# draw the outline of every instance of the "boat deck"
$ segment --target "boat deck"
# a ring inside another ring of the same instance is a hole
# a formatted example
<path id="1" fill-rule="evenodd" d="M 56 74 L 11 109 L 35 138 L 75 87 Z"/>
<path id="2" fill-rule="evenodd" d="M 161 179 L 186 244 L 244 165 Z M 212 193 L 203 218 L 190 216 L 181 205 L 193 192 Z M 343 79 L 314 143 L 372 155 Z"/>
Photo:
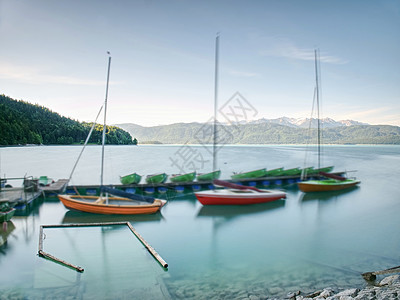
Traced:
<path id="1" fill-rule="evenodd" d="M 131 198 L 129 201 L 116 198 L 109 198 L 108 200 L 108 204 L 111 205 L 116 205 L 120 206 L 127 205 L 131 205 L 135 206 L 142 205 L 149 205 L 150 203 L 142 201 L 131 200 Z M 93 203 L 95 199 L 90 199 L 81 197 L 77 196 L 74 196 L 73 198 L 80 201 L 89 203 Z M 106 199 L 104 197 L 104 204 L 106 203 Z"/>

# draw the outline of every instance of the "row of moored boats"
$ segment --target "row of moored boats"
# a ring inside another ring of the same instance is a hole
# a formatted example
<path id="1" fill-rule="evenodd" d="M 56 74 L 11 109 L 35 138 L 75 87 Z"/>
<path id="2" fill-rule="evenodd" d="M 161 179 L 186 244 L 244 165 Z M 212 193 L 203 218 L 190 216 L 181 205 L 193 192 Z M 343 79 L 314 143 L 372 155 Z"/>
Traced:
<path id="1" fill-rule="evenodd" d="M 307 168 L 290 168 L 292 169 L 277 168 L 268 170 L 264 168 L 246 172 L 234 173 L 231 177 L 232 180 L 236 180 L 256 178 L 288 176 L 300 176 L 301 174 L 312 175 L 316 175 L 322 172 L 330 173 L 333 169 L 333 165 L 328 167 L 320 168 L 309 167 Z M 182 174 L 169 175 L 165 173 L 152 174 L 145 177 L 145 182 L 148 184 L 159 184 L 167 182 L 168 178 L 171 183 L 179 183 L 192 182 L 196 180 L 200 182 L 207 181 L 211 181 L 220 178 L 221 170 L 207 173 L 199 173 L 193 172 Z M 121 183 L 125 185 L 132 184 L 139 184 L 142 180 L 143 176 L 136 173 L 133 173 L 128 175 L 122 176 L 120 178 Z"/>

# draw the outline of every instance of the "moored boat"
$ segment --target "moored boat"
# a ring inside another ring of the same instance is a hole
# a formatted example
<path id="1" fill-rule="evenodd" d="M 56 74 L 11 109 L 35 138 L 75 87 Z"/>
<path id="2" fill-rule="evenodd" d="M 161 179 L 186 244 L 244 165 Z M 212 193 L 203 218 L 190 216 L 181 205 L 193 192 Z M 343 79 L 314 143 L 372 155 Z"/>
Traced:
<path id="1" fill-rule="evenodd" d="M 284 169 L 282 172 L 282 176 L 296 176 L 301 174 L 301 169 L 297 167 L 298 168 Z"/>
<path id="2" fill-rule="evenodd" d="M 221 172 L 222 171 L 219 170 L 215 171 L 207 173 L 197 174 L 197 177 L 196 177 L 198 181 L 211 181 L 215 179 L 219 179 Z"/>
<path id="3" fill-rule="evenodd" d="M 48 186 L 52 183 L 54 183 L 54 180 L 50 178 L 47 176 L 40 176 L 38 180 L 39 187 L 40 186 Z"/>
<path id="4" fill-rule="evenodd" d="M 182 182 L 180 183 L 187 182 L 191 182 L 195 179 L 196 175 L 196 172 L 193 172 L 184 174 L 171 175 L 170 177 L 170 181 L 174 183 L 175 183 Z"/>
<path id="5" fill-rule="evenodd" d="M 300 182 L 298 184 L 299 189 L 303 192 L 315 192 L 330 191 L 334 191 L 346 189 L 355 186 L 361 182 L 359 180 L 351 179 L 347 179 L 347 178 L 344 180 L 329 179 L 321 180 L 312 180 Z"/>
<path id="6" fill-rule="evenodd" d="M 14 216 L 15 211 L 16 210 L 7 203 L 9 202 L 4 202 L 0 204 L 0 222 L 6 222 L 10 221 L 13 216 Z"/>
<path id="7" fill-rule="evenodd" d="M 312 170 L 313 171 L 309 174 L 319 174 L 321 172 L 329 173 L 330 172 L 333 170 L 334 166 L 329 166 L 327 167 L 323 167 Z"/>
<path id="8" fill-rule="evenodd" d="M 92 196 L 70 195 L 57 195 L 66 208 L 79 211 L 98 214 L 132 215 L 143 214 L 152 214 L 158 211 L 165 205 L 166 201 L 159 199 L 154 199 L 154 203 L 151 203 L 144 201 L 133 200 L 125 197 L 105 197 Z"/>
<path id="9" fill-rule="evenodd" d="M 126 185 L 129 184 L 138 184 L 140 181 L 142 177 L 143 176 L 136 174 L 138 173 L 133 173 L 128 175 L 122 176 L 120 176 L 120 181 L 121 183 Z"/>
<path id="10" fill-rule="evenodd" d="M 283 173 L 283 166 L 282 168 L 278 168 L 269 170 L 266 170 L 265 178 L 266 177 L 270 177 L 281 176 Z"/>
<path id="11" fill-rule="evenodd" d="M 102 140 L 101 165 L 101 170 L 100 177 L 101 181 L 100 186 L 100 196 L 84 195 L 75 195 L 59 194 L 58 197 L 65 207 L 71 210 L 76 210 L 84 212 L 99 214 L 135 215 L 138 214 L 151 214 L 159 211 L 166 201 L 136 194 L 109 187 L 104 186 L 103 182 L 104 168 L 104 158 L 106 139 L 106 129 L 107 131 L 106 120 L 107 104 L 109 80 L 111 60 L 111 56 L 109 56 L 108 63 L 108 68 L 106 90 L 106 94 L 104 104 L 104 118 Z M 85 148 L 96 123 L 94 122 L 84 145 Z M 81 152 L 74 166 L 70 176 L 71 177 L 82 153 Z"/>
<path id="12" fill-rule="evenodd" d="M 246 172 L 233 174 L 231 177 L 231 178 L 235 180 L 240 179 L 257 178 L 261 177 L 265 177 L 267 172 L 265 168 L 261 169 Z"/>
<path id="13" fill-rule="evenodd" d="M 214 184 L 226 187 L 228 188 L 223 189 L 216 189 L 204 191 L 196 192 L 195 195 L 197 199 L 201 204 L 206 205 L 245 205 L 263 203 L 269 202 L 281 199 L 286 198 L 286 193 L 282 192 L 283 191 L 258 189 L 253 187 L 239 185 L 224 181 L 218 180 L 214 180 Z"/>
<path id="14" fill-rule="evenodd" d="M 147 175 L 146 179 L 145 179 L 148 184 L 154 184 L 165 183 L 168 177 L 169 176 L 165 173 L 159 173 L 157 174 Z"/>
<path id="15" fill-rule="evenodd" d="M 360 183 L 360 181 L 355 179 L 351 179 L 328 173 L 333 170 L 333 166 L 326 167 L 320 168 L 321 148 L 321 132 L 319 108 L 319 83 L 318 76 L 319 72 L 318 67 L 317 51 L 315 51 L 315 65 L 316 81 L 314 97 L 316 97 L 317 113 L 318 114 L 317 121 L 317 125 L 318 165 L 317 169 L 312 168 L 307 170 L 305 168 L 302 173 L 302 179 L 304 180 L 307 175 L 322 175 L 328 179 L 324 179 L 303 181 L 297 183 L 300 190 L 304 192 L 313 192 L 334 191 L 346 189 L 354 186 Z M 312 118 L 311 116 L 310 121 L 311 123 Z"/>

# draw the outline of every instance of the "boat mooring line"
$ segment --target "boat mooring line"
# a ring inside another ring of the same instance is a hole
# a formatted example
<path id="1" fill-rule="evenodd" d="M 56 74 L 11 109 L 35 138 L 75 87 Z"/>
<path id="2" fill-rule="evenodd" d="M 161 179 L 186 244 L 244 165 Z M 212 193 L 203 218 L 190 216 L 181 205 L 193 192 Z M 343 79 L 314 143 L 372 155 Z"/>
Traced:
<path id="1" fill-rule="evenodd" d="M 168 265 L 163 259 L 155 250 L 151 245 L 147 243 L 144 239 L 135 229 L 129 222 L 105 222 L 103 223 L 98 223 L 76 224 L 67 224 L 45 225 L 41 225 L 39 235 L 39 243 L 38 256 L 46 258 L 52 260 L 63 265 L 74 269 L 79 272 L 83 272 L 84 270 L 82 267 L 76 266 L 58 258 L 44 251 L 43 250 L 43 241 L 45 235 L 43 231 L 44 228 L 56 228 L 79 227 L 91 227 L 98 226 L 121 225 L 126 225 L 130 230 L 139 240 L 151 254 L 160 264 L 163 268 L 167 269 Z"/>

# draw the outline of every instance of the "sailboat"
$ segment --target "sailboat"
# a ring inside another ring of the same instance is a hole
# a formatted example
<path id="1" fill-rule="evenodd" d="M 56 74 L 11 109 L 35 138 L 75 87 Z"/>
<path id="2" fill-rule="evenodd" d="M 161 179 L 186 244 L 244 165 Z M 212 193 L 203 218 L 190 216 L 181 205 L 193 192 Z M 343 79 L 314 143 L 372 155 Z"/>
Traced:
<path id="1" fill-rule="evenodd" d="M 109 54 L 106 90 L 104 106 L 104 121 L 102 139 L 101 172 L 101 177 L 100 196 L 76 195 L 71 195 L 61 194 L 57 196 L 67 209 L 91 213 L 101 214 L 133 215 L 138 214 L 150 214 L 155 213 L 161 209 L 167 201 L 146 196 L 138 195 L 109 187 L 103 186 L 104 164 L 104 150 L 106 135 L 106 118 L 108 91 L 109 79 L 110 73 L 111 57 Z M 95 123 L 94 123 L 86 140 L 84 147 L 86 146 L 94 127 Z M 70 178 L 71 178 L 78 161 L 77 161 L 71 173 Z M 78 160 L 83 152 L 83 148 Z"/>
<path id="2" fill-rule="evenodd" d="M 315 180 L 311 180 L 298 182 L 299 189 L 303 192 L 312 192 L 333 191 L 346 189 L 355 186 L 361 182 L 359 180 L 347 178 L 329 173 L 334 167 L 320 168 L 321 146 L 321 130 L 320 126 L 319 105 L 319 80 L 318 76 L 319 70 L 317 55 L 317 51 L 315 49 L 315 63 L 316 83 L 315 92 L 317 107 L 317 117 L 318 151 L 318 169 L 314 169 L 312 173 L 317 173 L 319 176 L 327 178 L 325 179 Z"/>
<path id="3" fill-rule="evenodd" d="M 219 179 L 220 175 L 221 175 L 221 171 L 217 169 L 216 149 L 217 145 L 217 122 L 218 88 L 218 70 L 219 50 L 219 34 L 216 38 L 215 61 L 215 75 L 214 98 L 214 113 L 213 136 L 213 171 L 206 173 L 201 173 L 197 174 L 197 181 L 211 181 L 215 179 Z"/>

